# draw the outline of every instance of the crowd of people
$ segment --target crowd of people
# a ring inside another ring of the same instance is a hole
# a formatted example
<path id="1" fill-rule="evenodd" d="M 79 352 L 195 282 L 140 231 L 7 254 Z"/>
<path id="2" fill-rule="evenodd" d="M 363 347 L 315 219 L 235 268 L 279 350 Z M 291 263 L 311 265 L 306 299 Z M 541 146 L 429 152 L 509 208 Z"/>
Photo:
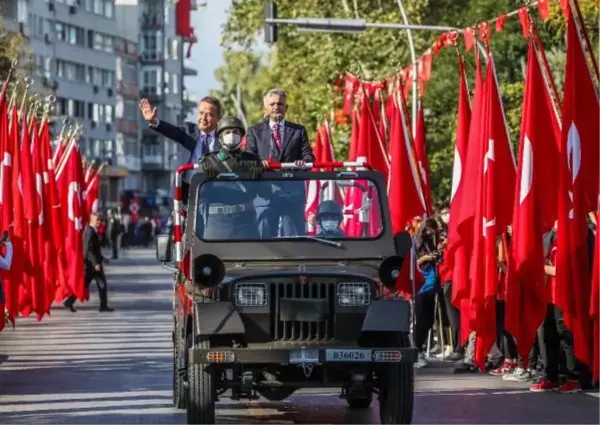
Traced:
<path id="1" fill-rule="evenodd" d="M 417 291 L 414 304 L 415 310 L 414 344 L 419 351 L 417 368 L 427 367 L 433 358 L 456 362 L 455 373 L 487 373 L 505 380 L 530 383 L 530 390 L 535 392 L 554 391 L 569 393 L 598 387 L 598 382 L 592 382 L 590 370 L 575 358 L 572 332 L 567 328 L 561 311 L 554 303 L 554 291 L 557 223 L 544 237 L 547 313 L 544 321 L 540 324 L 533 348 L 525 362 L 518 354 L 515 339 L 506 330 L 504 324 L 505 317 L 506 283 L 508 262 L 511 246 L 511 228 L 496 241 L 499 273 L 499 282 L 496 300 L 496 340 L 487 356 L 486 371 L 481 371 L 474 361 L 475 335 L 472 331 L 468 338 L 461 338 L 460 311 L 451 301 L 452 286 L 451 271 L 445 267 L 444 256 L 447 240 L 447 226 L 449 219 L 449 209 L 444 207 L 427 219 L 415 218 L 411 230 L 416 251 L 417 275 Z M 588 221 L 588 253 L 592 262 L 597 228 L 596 218 L 590 213 Z M 467 344 L 461 344 L 461 340 L 467 340 Z"/>

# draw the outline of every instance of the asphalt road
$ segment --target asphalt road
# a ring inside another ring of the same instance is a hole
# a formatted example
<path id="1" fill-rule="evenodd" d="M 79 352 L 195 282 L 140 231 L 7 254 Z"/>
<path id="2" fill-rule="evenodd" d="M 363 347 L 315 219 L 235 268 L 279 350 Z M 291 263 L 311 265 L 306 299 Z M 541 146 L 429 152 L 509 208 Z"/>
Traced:
<path id="1" fill-rule="evenodd" d="M 78 306 L 78 313 L 70 313 L 57 306 L 40 324 L 33 319 L 20 319 L 16 330 L 6 329 L 0 334 L 0 423 L 71 424 L 178 424 L 185 423 L 185 412 L 171 408 L 171 286 L 168 273 L 153 260 L 153 250 L 134 250 L 125 253 L 125 257 L 108 266 L 109 302 L 116 312 L 100 314 L 97 310 L 98 300 L 93 286 L 90 304 Z M 526 385 L 481 375 L 455 376 L 447 366 L 418 370 L 414 423 L 600 423 L 598 394 L 537 394 L 528 392 Z M 234 402 L 224 397 L 218 405 L 218 423 L 378 423 L 376 406 L 364 411 L 350 411 L 335 391 L 325 390 L 300 391 L 284 402 L 273 403 L 262 400 L 250 403 Z"/>

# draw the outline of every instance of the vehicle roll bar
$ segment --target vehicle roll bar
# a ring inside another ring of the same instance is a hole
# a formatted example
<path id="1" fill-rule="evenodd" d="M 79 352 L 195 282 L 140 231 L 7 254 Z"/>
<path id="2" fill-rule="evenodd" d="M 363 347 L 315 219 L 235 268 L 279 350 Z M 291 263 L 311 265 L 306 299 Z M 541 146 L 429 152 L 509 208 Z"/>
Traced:
<path id="1" fill-rule="evenodd" d="M 313 169 L 348 168 L 362 168 L 370 170 L 373 168 L 366 162 L 362 161 L 345 162 L 339 161 L 333 161 L 331 162 L 322 162 L 306 163 L 302 165 L 296 165 L 296 163 L 269 163 L 268 167 L 272 170 L 287 169 Z"/>
<path id="2" fill-rule="evenodd" d="M 183 234 L 182 227 L 182 216 L 187 215 L 183 208 L 183 193 L 182 189 L 183 175 L 186 171 L 192 170 L 196 170 L 201 166 L 198 164 L 187 163 L 178 167 L 175 174 L 175 193 L 173 205 L 173 238 L 175 249 L 175 259 L 178 263 L 183 260 L 183 253 L 182 238 Z M 311 163 L 306 163 L 302 165 L 296 165 L 296 163 L 268 163 L 268 170 L 285 170 L 294 169 L 299 170 L 322 169 L 345 168 L 356 168 L 372 170 L 372 167 L 364 160 L 351 162 L 345 161 L 317 162 Z"/>

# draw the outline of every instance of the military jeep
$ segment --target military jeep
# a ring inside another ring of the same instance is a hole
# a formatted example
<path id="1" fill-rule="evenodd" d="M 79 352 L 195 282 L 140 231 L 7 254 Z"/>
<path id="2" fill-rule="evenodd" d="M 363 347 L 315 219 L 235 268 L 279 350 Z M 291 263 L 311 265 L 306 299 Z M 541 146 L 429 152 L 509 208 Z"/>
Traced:
<path id="1" fill-rule="evenodd" d="M 265 172 L 260 179 L 252 180 L 249 174 L 222 173 L 212 181 L 199 171 L 192 177 L 182 243 L 174 243 L 167 234 L 157 238 L 157 258 L 164 263 L 171 262 L 174 244 L 179 250 L 174 281 L 174 353 L 173 392 L 175 406 L 187 409 L 187 423 L 215 423 L 215 402 L 229 390 L 233 399 L 254 399 L 260 396 L 272 401 L 284 400 L 300 388 L 319 387 L 339 388 L 350 408 L 369 408 L 374 394 L 378 395 L 381 423 L 411 423 L 414 394 L 413 364 L 418 356 L 409 341 L 410 304 L 396 293 L 395 286 L 404 258 L 410 251 L 411 240 L 408 234 L 392 234 L 385 181 L 382 174 L 363 168 L 317 171 L 309 169 L 285 169 Z M 323 200 L 335 200 L 346 207 L 341 225 L 344 236 L 332 238 L 319 233 L 318 224 L 311 223 L 314 233 L 285 224 L 299 207 L 308 217 Z M 246 214 L 246 226 L 257 226 L 258 232 L 243 231 L 240 236 L 225 225 L 241 226 L 234 208 L 209 209 L 205 205 L 217 186 L 220 194 L 229 184 L 257 194 L 252 215 Z M 215 220 L 210 219 L 211 211 L 223 213 Z M 274 224 L 263 227 L 265 216 Z M 222 226 L 208 232 L 208 226 Z M 299 202 L 298 187 L 303 197 Z"/>

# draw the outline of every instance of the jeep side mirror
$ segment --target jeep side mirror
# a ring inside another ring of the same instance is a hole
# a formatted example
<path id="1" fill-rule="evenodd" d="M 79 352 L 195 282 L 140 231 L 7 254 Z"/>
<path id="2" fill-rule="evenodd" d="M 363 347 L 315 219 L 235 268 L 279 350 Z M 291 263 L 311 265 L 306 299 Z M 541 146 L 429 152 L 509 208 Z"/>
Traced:
<path id="1" fill-rule="evenodd" d="M 408 232 L 399 232 L 394 235 L 394 243 L 395 247 L 396 255 L 403 257 L 409 255 L 411 249 L 413 244 L 412 238 Z"/>
<path id="2" fill-rule="evenodd" d="M 156 254 L 157 260 L 162 262 L 167 263 L 172 261 L 172 253 L 171 234 L 161 234 L 156 236 Z"/>

